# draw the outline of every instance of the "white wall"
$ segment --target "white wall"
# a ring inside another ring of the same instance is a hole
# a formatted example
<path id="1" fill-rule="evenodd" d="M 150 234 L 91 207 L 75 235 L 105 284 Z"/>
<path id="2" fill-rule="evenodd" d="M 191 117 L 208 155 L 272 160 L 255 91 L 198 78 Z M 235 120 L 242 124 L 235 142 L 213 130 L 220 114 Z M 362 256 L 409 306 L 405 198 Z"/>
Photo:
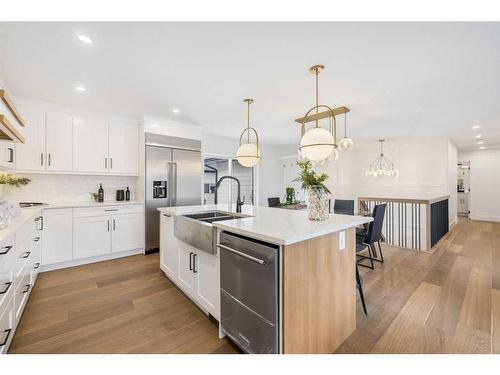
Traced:
<path id="1" fill-rule="evenodd" d="M 399 175 L 394 178 L 367 178 L 365 173 L 371 162 L 380 154 L 378 142 L 356 142 L 353 151 L 341 151 L 338 161 L 329 161 L 323 166 L 316 167 L 319 171 L 324 171 L 330 175 L 327 185 L 332 188 L 334 195 L 340 198 L 347 198 L 354 199 L 360 196 L 389 196 L 414 198 L 445 195 L 449 192 L 448 178 L 448 139 L 422 139 L 418 140 L 388 140 L 384 146 L 384 155 L 394 163 Z"/>
<path id="2" fill-rule="evenodd" d="M 481 150 L 466 152 L 460 152 L 458 156 L 458 162 L 470 161 L 470 189 L 469 200 L 470 218 L 475 220 L 500 221 L 500 149 L 493 149 L 489 150 Z"/>

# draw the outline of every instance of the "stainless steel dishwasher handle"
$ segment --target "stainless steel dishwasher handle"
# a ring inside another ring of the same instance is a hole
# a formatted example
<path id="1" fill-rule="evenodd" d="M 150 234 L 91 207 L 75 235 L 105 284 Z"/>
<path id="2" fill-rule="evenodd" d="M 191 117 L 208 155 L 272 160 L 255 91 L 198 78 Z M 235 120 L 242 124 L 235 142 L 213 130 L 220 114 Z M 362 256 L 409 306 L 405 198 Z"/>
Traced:
<path id="1" fill-rule="evenodd" d="M 231 248 L 221 244 L 217 244 L 217 247 L 220 248 L 224 249 L 228 251 L 236 254 L 255 262 L 261 264 L 261 265 L 265 265 L 266 263 L 266 261 L 252 256 L 247 254 Z"/>

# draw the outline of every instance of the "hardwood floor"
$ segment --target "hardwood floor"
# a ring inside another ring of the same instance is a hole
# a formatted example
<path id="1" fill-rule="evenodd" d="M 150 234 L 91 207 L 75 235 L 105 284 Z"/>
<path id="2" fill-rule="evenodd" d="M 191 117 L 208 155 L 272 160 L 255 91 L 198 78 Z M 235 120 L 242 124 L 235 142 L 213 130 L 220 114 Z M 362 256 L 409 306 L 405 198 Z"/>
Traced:
<path id="1" fill-rule="evenodd" d="M 500 353 L 500 223 L 461 220 L 432 254 L 421 253 L 384 246 L 385 264 L 376 263 L 376 270 L 361 269 L 369 316 L 364 317 L 358 299 L 357 312 L 357 330 L 337 349 L 338 353 Z M 10 348 L 10 353 L 236 353 L 240 351 L 227 339 L 219 340 L 217 325 L 205 315 L 160 272 L 158 254 L 144 256 L 136 256 L 40 274 Z"/>
<path id="2" fill-rule="evenodd" d="M 218 340 L 218 326 L 191 302 L 159 269 L 159 254 L 135 256 L 40 274 L 23 315 L 8 353 L 236 353 L 240 351 L 227 339 Z"/>
<path id="3" fill-rule="evenodd" d="M 500 223 L 471 221 L 462 218 L 432 254 L 410 252 L 395 248 L 384 247 L 385 264 L 376 264 L 376 271 L 360 268 L 364 282 L 363 286 L 368 307 L 368 317 L 364 316 L 358 303 L 357 316 L 357 330 L 337 349 L 336 353 L 500 353 Z"/>

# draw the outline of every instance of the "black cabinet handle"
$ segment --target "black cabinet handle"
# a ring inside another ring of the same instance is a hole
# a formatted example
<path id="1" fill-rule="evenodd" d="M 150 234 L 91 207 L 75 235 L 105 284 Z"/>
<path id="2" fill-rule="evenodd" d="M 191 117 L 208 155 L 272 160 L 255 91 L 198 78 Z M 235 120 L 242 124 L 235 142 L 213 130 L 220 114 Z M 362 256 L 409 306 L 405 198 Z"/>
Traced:
<path id="1" fill-rule="evenodd" d="M 34 242 L 38 242 L 40 240 L 40 236 L 39 238 L 38 236 L 34 238 Z"/>
<path id="2" fill-rule="evenodd" d="M 193 255 L 193 272 L 196 273 L 197 273 L 196 264 L 196 259 L 197 255 L 195 252 Z"/>
<path id="3" fill-rule="evenodd" d="M 31 284 L 26 284 L 25 287 L 26 289 L 21 292 L 23 293 L 28 293 L 29 289 L 30 291 Z"/>
<path id="4" fill-rule="evenodd" d="M 113 231 L 115 231 L 115 227 L 116 227 L 115 223 L 115 219 L 113 219 Z"/>
<path id="5" fill-rule="evenodd" d="M 107 230 L 109 233 L 110 229 L 110 220 L 107 220 Z"/>
<path id="6" fill-rule="evenodd" d="M 10 288 L 12 284 L 12 282 L 7 282 L 4 284 L 5 286 L 3 290 L 4 291 L 0 291 L 0 295 L 2 294 L 6 294 Z"/>
<path id="7" fill-rule="evenodd" d="M 29 251 L 22 254 L 26 254 L 22 256 L 19 258 L 25 259 L 29 257 L 31 253 L 31 251 Z"/>
<path id="8" fill-rule="evenodd" d="M 0 255 L 4 255 L 8 253 L 12 248 L 14 246 L 6 246 L 1 249 L 5 249 L 4 251 L 0 252 Z"/>
<path id="9" fill-rule="evenodd" d="M 6 345 L 7 342 L 11 333 L 12 329 L 8 329 L 4 330 L 4 333 L 6 333 L 6 335 L 4 339 L 0 344 L 0 347 Z"/>
<path id="10" fill-rule="evenodd" d="M 40 222 L 40 227 L 36 229 L 38 230 L 41 231 L 44 229 L 44 225 L 43 216 L 40 216 L 35 219 L 35 222 Z"/>
<path id="11" fill-rule="evenodd" d="M 9 158 L 8 162 L 12 163 L 13 161 L 14 163 L 14 149 L 9 147 L 8 149 L 9 151 Z"/>
<path id="12" fill-rule="evenodd" d="M 189 270 L 191 271 L 193 270 L 192 261 L 193 252 L 190 252 L 189 257 Z"/>
<path id="13" fill-rule="evenodd" d="M 39 268 L 40 267 L 40 263 L 38 262 L 36 262 L 34 266 L 34 268 L 35 270 Z"/>

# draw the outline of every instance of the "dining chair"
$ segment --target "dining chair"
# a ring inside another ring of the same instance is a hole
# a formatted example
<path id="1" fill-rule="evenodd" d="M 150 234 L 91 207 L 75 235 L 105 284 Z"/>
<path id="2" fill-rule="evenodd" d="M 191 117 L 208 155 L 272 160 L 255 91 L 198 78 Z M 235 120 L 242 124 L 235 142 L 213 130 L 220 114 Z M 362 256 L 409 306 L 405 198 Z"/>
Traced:
<path id="1" fill-rule="evenodd" d="M 373 213 L 373 221 L 369 225 L 367 232 L 363 237 L 359 236 L 356 237 L 356 255 L 360 258 L 357 263 L 361 266 L 373 269 L 374 267 L 373 261 L 377 261 L 382 263 L 384 262 L 382 250 L 380 242 L 382 235 L 382 229 L 386 208 L 386 204 L 380 204 L 375 206 Z M 357 254 L 366 249 L 368 247 L 368 256 Z M 380 255 L 380 259 L 378 259 L 375 244 L 378 244 Z M 367 265 L 360 262 L 366 259 L 370 259 L 370 265 Z"/>
<path id="2" fill-rule="evenodd" d="M 280 202 L 280 198 L 278 197 L 270 197 L 272 198 L 268 198 L 268 206 L 271 207 L 275 207 L 279 206 Z"/>
<path id="3" fill-rule="evenodd" d="M 334 204 L 334 213 L 337 214 L 354 215 L 354 200 L 349 200 L 335 199 Z"/>

